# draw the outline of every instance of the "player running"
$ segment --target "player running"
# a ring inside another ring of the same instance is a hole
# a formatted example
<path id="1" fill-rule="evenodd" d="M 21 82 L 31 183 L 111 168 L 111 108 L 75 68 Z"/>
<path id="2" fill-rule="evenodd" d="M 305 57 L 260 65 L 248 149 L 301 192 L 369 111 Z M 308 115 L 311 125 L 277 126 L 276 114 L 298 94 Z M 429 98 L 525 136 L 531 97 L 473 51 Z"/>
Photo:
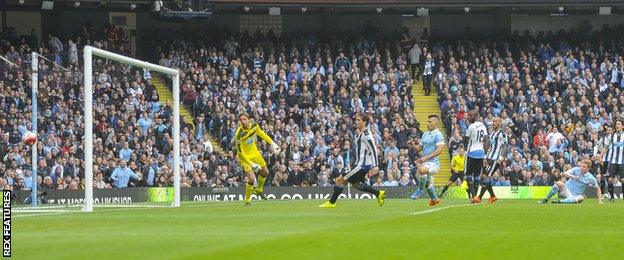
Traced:
<path id="1" fill-rule="evenodd" d="M 492 204 L 498 200 L 495 195 L 492 186 L 492 175 L 497 172 L 500 167 L 500 164 L 504 161 L 507 154 L 507 148 L 508 138 L 506 133 L 501 124 L 501 118 L 495 117 L 493 120 L 493 130 L 489 137 L 490 144 L 488 152 L 486 156 L 486 161 L 487 165 L 481 177 L 482 181 L 481 183 L 482 187 L 478 197 L 480 202 L 487 189 L 490 196 L 488 201 Z"/>
<path id="2" fill-rule="evenodd" d="M 444 141 L 443 135 L 438 128 L 438 125 L 440 120 L 437 115 L 429 115 L 427 127 L 429 131 L 424 133 L 421 139 L 421 143 L 423 147 L 423 156 L 416 160 L 416 164 L 418 167 L 418 179 L 419 186 L 415 192 L 409 197 L 412 199 L 417 199 L 423 195 L 423 191 L 426 187 L 430 198 L 429 205 L 433 206 L 438 204 L 442 201 L 436 196 L 433 181 L 433 176 L 440 170 L 440 165 L 438 155 L 443 151 Z"/>
<path id="3" fill-rule="evenodd" d="M 564 172 L 563 176 L 569 178 L 566 182 L 558 181 L 553 185 L 550 191 L 545 199 L 538 201 L 539 204 L 546 204 L 550 198 L 557 194 L 564 199 L 558 200 L 553 200 L 552 203 L 572 204 L 577 203 L 581 203 L 584 199 L 584 192 L 587 186 L 596 188 L 598 197 L 599 204 L 603 204 L 602 197 L 602 192 L 598 184 L 596 179 L 589 171 L 592 164 L 592 161 L 588 159 L 584 159 L 581 163 L 581 167 L 575 167 Z"/>
<path id="4" fill-rule="evenodd" d="M 467 154 L 465 171 L 469 189 L 471 190 L 470 193 L 474 195 L 471 203 L 481 203 L 481 199 L 477 196 L 476 196 L 478 189 L 484 164 L 485 152 L 489 143 L 489 140 L 486 127 L 482 122 L 478 121 L 479 117 L 478 110 L 474 109 L 468 113 L 468 121 L 471 123 L 468 128 L 465 135 L 465 143 L 467 143 Z"/>
<path id="5" fill-rule="evenodd" d="M 458 154 L 453 157 L 451 161 L 451 171 L 452 175 L 449 179 L 449 181 L 443 188 L 441 192 L 438 197 L 442 197 L 449 187 L 454 183 L 459 186 L 463 183 L 465 176 L 464 172 L 465 160 L 465 150 L 463 146 L 460 146 L 458 150 Z M 472 196 L 469 189 L 465 189 L 468 194 L 468 198 L 472 198 Z"/>
<path id="6" fill-rule="evenodd" d="M 274 153 L 278 154 L 280 149 L 278 145 L 263 131 L 257 123 L 250 122 L 250 116 L 243 112 L 239 117 L 241 124 L 236 131 L 234 140 L 237 151 L 237 157 L 247 177 L 247 182 L 245 185 L 245 206 L 249 206 L 251 203 L 251 197 L 252 193 L 257 195 L 266 200 L 267 199 L 263 192 L 263 186 L 269 173 L 266 163 L 256 145 L 257 136 L 269 143 Z M 255 173 L 259 173 L 257 186 L 254 191 L 253 185 L 256 179 Z"/>
<path id="7" fill-rule="evenodd" d="M 336 182 L 330 200 L 318 206 L 322 208 L 336 208 L 335 204 L 339 196 L 342 192 L 346 183 L 346 182 L 351 183 L 354 188 L 374 195 L 377 197 L 378 205 L 382 207 L 385 197 L 385 191 L 381 190 L 381 191 L 376 190 L 363 181 L 370 170 L 378 164 L 377 149 L 373 136 L 368 129 L 368 125 L 371 120 L 369 116 L 365 114 L 357 113 L 355 116 L 355 124 L 359 133 L 356 138 L 357 154 L 356 166 L 352 169 L 343 177 L 342 175 L 336 178 Z"/>

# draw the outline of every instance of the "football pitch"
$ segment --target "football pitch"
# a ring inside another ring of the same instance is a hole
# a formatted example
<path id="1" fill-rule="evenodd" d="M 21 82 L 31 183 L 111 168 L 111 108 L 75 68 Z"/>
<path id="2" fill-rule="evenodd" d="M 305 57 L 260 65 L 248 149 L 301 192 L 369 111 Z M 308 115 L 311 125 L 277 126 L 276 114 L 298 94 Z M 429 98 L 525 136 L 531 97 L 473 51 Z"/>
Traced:
<path id="1" fill-rule="evenodd" d="M 424 258 L 465 259 L 530 259 L 536 257 L 540 259 L 619 259 L 622 255 L 621 244 L 624 238 L 624 202 L 620 201 L 599 205 L 594 198 L 577 205 L 539 205 L 533 200 L 502 200 L 494 204 L 469 205 L 466 200 L 444 200 L 439 206 L 429 207 L 425 200 L 388 199 L 383 207 L 378 207 L 375 200 L 352 200 L 342 199 L 334 209 L 323 209 L 316 207 L 323 201 L 315 200 L 254 201 L 253 207 L 245 208 L 241 202 L 202 203 L 184 202 L 181 208 L 97 208 L 91 213 L 74 212 L 56 213 L 13 213 L 12 254 L 17 259 L 261 259 L 420 259 Z"/>

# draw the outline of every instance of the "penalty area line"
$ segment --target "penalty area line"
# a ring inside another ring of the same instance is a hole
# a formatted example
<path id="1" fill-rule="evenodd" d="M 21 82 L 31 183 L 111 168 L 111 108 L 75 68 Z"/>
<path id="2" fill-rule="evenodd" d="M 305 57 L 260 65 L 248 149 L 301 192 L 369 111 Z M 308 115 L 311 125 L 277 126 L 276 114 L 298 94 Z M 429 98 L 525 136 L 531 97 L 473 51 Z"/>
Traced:
<path id="1" fill-rule="evenodd" d="M 454 205 L 439 207 L 422 211 L 415 212 L 411 213 L 408 214 L 412 215 L 421 215 L 435 212 L 452 208 L 455 208 L 468 206 L 472 206 L 481 205 L 479 204 L 460 204 L 458 205 Z"/>
<path id="2" fill-rule="evenodd" d="M 88 213 L 79 209 L 69 210 L 71 209 L 61 210 L 62 209 L 54 210 L 52 209 L 64 207 L 66 206 L 53 206 L 46 209 L 38 210 L 35 207 L 30 210 L 18 210 L 13 217 L 19 218 L 49 216 L 54 215 Z M 175 207 L 160 205 L 146 205 L 142 204 L 134 205 L 99 205 L 95 204 L 93 212 L 113 212 L 137 210 L 143 210 L 159 208 L 162 209 L 176 209 Z M 226 201 L 224 202 L 192 203 L 192 204 L 181 205 L 182 208 L 188 208 L 216 206 L 232 206 L 236 205 L 243 206 L 242 201 Z M 270 200 L 268 201 L 258 201 L 257 205 L 277 203 L 288 203 L 297 202 L 303 200 Z M 82 205 L 69 205 L 74 208 L 84 206 Z"/>

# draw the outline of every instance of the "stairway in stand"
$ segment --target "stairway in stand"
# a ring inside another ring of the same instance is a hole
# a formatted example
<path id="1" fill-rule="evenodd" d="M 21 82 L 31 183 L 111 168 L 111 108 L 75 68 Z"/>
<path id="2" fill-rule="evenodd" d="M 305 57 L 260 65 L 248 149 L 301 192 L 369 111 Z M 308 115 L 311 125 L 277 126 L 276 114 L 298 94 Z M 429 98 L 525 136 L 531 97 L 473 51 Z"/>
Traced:
<path id="1" fill-rule="evenodd" d="M 427 122 L 429 114 L 434 114 L 441 117 L 441 113 L 440 106 L 437 100 L 437 93 L 435 88 L 432 88 L 431 96 L 425 96 L 425 93 L 423 89 L 423 85 L 421 81 L 416 81 L 412 89 L 415 116 L 420 124 L 420 129 L 424 132 L 428 131 L 427 126 Z M 439 127 L 445 138 L 445 142 L 444 149 L 439 156 L 440 162 L 440 171 L 436 174 L 434 182 L 436 186 L 442 186 L 447 183 L 451 173 L 450 169 L 451 163 L 451 159 L 448 153 L 448 147 L 447 145 L 448 139 L 444 125 L 441 121 Z"/>
<path id="2" fill-rule="evenodd" d="M 173 102 L 173 94 L 168 86 L 161 78 L 157 76 L 152 76 L 151 80 L 155 87 L 157 91 L 159 96 L 159 100 L 164 107 L 165 102 L 168 101 Z M 193 125 L 193 116 L 185 104 L 181 102 L 180 107 L 180 117 L 187 120 Z M 222 148 L 214 137 L 210 136 L 211 143 L 215 152 L 222 153 L 223 149 Z"/>

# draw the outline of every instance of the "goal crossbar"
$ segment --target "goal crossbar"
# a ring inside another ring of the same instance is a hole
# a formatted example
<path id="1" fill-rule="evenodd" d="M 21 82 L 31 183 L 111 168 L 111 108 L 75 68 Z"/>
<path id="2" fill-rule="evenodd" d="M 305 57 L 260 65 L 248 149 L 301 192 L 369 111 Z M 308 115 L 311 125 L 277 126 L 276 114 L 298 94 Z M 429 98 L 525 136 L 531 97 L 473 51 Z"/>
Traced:
<path id="1" fill-rule="evenodd" d="M 180 75 L 178 70 L 154 64 L 114 53 L 90 46 L 85 46 L 83 50 L 84 68 L 84 112 L 85 134 L 84 140 L 85 154 L 85 197 L 83 211 L 89 212 L 93 211 L 93 110 L 93 105 L 92 66 L 93 55 L 122 63 L 144 68 L 172 76 L 173 86 L 173 143 L 174 195 L 173 207 L 180 207 L 180 112 L 180 92 L 179 77 Z"/>

